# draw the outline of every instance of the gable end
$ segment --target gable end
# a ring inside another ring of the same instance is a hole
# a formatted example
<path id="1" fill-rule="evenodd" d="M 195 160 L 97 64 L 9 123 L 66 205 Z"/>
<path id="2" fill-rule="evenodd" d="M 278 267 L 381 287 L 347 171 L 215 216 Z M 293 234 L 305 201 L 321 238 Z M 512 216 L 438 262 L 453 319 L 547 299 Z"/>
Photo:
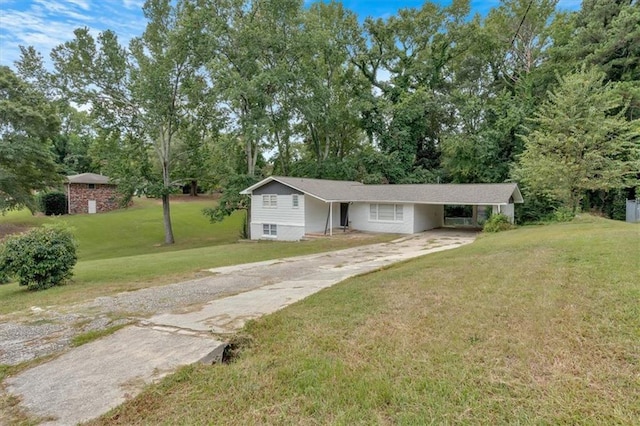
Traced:
<path id="1" fill-rule="evenodd" d="M 254 195 L 272 194 L 281 195 L 292 195 L 294 194 L 303 195 L 303 192 L 290 187 L 282 183 L 276 181 L 272 181 L 253 190 Z"/>

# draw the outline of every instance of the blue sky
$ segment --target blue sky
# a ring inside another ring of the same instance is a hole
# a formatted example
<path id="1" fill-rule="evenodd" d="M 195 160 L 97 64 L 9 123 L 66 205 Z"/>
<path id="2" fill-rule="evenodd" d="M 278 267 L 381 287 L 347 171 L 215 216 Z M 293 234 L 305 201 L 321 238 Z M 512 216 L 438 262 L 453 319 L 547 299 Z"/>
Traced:
<path id="1" fill-rule="evenodd" d="M 140 9 L 145 0 L 0 0 L 0 65 L 12 65 L 19 55 L 19 45 L 27 46 L 32 45 L 47 58 L 50 51 L 55 46 L 73 38 L 73 32 L 75 28 L 86 26 L 97 32 L 107 29 L 115 30 L 122 42 L 127 42 L 131 37 L 141 34 L 145 26 L 145 21 Z M 421 7 L 423 0 L 343 0 L 344 6 L 361 16 L 387 17 L 396 13 L 398 9 L 406 7 Z M 499 3 L 499 0 L 471 0 L 472 10 L 482 14 Z M 581 0 L 559 0 L 559 7 L 563 9 L 577 9 Z M 444 5 L 450 4 L 450 0 L 433 0 Z"/>

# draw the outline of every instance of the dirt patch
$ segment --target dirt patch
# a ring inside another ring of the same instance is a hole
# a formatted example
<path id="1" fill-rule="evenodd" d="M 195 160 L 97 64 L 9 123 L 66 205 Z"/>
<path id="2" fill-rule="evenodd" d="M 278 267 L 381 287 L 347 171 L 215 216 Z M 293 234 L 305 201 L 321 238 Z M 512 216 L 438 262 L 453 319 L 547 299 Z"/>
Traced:
<path id="1" fill-rule="evenodd" d="M 9 223 L 0 223 L 0 242 L 5 238 L 10 235 L 22 233 L 28 231 L 31 227 L 23 225 L 17 225 Z"/>
<path id="2" fill-rule="evenodd" d="M 170 200 L 171 203 L 186 203 L 193 202 L 212 201 L 216 201 L 221 197 L 221 193 L 215 193 L 213 194 L 199 194 L 198 196 L 194 197 L 187 194 L 177 194 L 171 195 Z M 161 206 L 162 203 L 162 198 L 148 198 L 154 201 Z"/>

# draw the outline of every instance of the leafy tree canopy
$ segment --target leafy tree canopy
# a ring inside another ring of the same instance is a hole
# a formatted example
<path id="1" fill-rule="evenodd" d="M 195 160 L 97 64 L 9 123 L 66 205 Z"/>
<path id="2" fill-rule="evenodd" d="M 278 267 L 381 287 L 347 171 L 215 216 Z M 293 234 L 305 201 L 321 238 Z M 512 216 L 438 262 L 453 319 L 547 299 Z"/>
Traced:
<path id="1" fill-rule="evenodd" d="M 44 190 L 61 182 L 62 177 L 58 174 L 50 150 L 51 139 L 57 134 L 60 124 L 54 108 L 42 93 L 20 78 L 9 67 L 3 66 L 0 69 L 0 211 L 26 206 L 33 212 L 36 207 L 33 196 L 33 191 Z"/>
<path id="2" fill-rule="evenodd" d="M 605 75 L 596 69 L 583 67 L 580 71 L 559 78 L 559 87 L 549 95 L 549 100 L 543 103 L 531 123 L 537 127 L 525 137 L 525 149 L 513 174 L 531 191 L 559 201 L 574 211 L 579 207 L 586 190 L 601 190 L 605 191 L 637 185 L 637 177 L 640 170 L 640 121 L 629 122 L 625 118 L 626 106 L 620 93 L 614 83 L 604 83 Z"/>

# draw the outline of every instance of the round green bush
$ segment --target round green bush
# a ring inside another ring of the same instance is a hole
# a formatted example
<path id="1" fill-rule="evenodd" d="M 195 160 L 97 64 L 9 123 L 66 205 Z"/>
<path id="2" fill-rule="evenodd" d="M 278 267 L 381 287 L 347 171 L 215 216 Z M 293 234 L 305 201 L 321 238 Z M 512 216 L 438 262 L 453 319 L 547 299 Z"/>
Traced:
<path id="1" fill-rule="evenodd" d="M 77 261 L 76 246 L 73 236 L 69 230 L 60 226 L 46 226 L 39 228 L 35 228 L 26 233 L 8 237 L 0 247 L 0 271 L 9 276 L 13 276 L 18 279 L 19 285 L 26 286 L 30 290 L 40 290 L 63 284 L 66 280 L 72 276 L 72 270 Z"/>
<path id="2" fill-rule="evenodd" d="M 491 233 L 503 231 L 511 229 L 514 227 L 510 220 L 506 215 L 502 214 L 495 214 L 490 217 L 484 224 L 483 229 L 484 232 L 491 232 Z"/>
<path id="3" fill-rule="evenodd" d="M 39 198 L 39 202 L 42 213 L 43 211 L 47 216 L 54 215 L 63 215 L 68 213 L 68 202 L 66 194 L 62 192 L 48 192 L 50 193 L 41 194 Z"/>

